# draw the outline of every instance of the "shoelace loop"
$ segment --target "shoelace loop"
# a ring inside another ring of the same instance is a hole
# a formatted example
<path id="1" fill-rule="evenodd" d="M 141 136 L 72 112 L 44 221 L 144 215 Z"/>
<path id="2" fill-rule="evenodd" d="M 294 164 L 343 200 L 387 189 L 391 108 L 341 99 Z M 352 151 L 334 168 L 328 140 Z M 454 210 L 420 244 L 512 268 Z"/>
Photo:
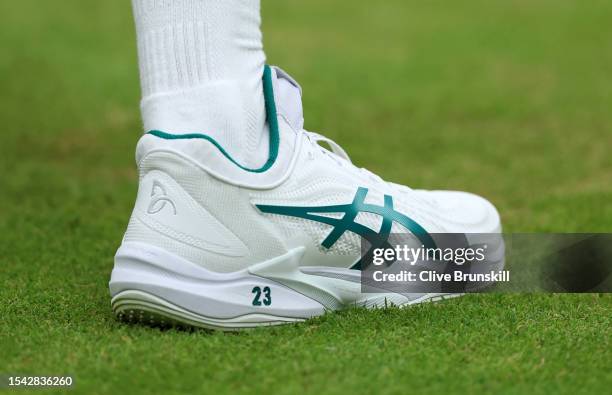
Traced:
<path id="1" fill-rule="evenodd" d="M 337 143 L 331 139 L 318 133 L 304 130 L 308 139 L 321 150 L 324 154 L 328 154 L 331 152 L 335 157 L 331 157 L 340 165 L 342 165 L 338 158 L 345 160 L 353 169 L 364 174 L 372 180 L 378 182 L 384 182 L 382 178 L 368 170 L 364 168 L 359 168 L 353 164 L 347 152 Z M 319 144 L 321 141 L 330 147 L 331 151 L 328 150 Z"/>

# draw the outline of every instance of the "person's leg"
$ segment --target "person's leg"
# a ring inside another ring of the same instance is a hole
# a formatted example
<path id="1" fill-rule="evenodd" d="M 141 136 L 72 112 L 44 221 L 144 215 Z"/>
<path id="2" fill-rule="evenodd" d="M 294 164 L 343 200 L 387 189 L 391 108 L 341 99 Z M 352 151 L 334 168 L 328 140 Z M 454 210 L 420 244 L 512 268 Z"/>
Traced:
<path id="1" fill-rule="evenodd" d="M 260 28 L 260 0 L 132 0 L 136 27 L 142 96 L 141 106 L 145 131 L 158 130 L 170 133 L 202 133 L 211 136 L 235 158 L 248 166 L 255 166 L 264 162 L 268 156 L 264 101 L 262 90 L 262 75 L 265 61 Z"/>

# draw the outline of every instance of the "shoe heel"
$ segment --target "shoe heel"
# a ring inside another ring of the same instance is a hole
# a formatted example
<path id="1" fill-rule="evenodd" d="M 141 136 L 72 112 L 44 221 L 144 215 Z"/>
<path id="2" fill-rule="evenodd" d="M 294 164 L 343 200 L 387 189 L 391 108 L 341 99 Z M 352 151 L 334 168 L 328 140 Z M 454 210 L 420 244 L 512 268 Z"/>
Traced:
<path id="1" fill-rule="evenodd" d="M 112 298 L 111 305 L 114 312 L 121 320 L 158 326 L 180 325 L 225 330 L 235 330 L 260 326 L 275 325 L 297 322 L 325 313 L 325 308 L 318 302 L 274 281 L 254 275 L 245 270 L 229 273 L 215 273 L 207 270 L 163 249 L 142 243 L 124 243 L 117 252 L 109 286 Z"/>

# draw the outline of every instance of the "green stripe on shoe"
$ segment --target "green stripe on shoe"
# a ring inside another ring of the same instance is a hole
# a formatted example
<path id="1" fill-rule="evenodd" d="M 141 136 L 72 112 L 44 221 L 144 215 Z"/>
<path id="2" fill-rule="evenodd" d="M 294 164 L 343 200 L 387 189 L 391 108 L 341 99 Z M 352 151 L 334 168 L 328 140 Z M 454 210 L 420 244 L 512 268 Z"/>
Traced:
<path id="1" fill-rule="evenodd" d="M 280 138 L 276 107 L 274 97 L 272 77 L 272 71 L 269 65 L 265 65 L 263 76 L 263 87 L 267 122 L 269 126 L 269 157 L 265 164 L 260 168 L 256 169 L 248 168 L 237 162 L 215 139 L 208 135 L 199 133 L 173 134 L 157 130 L 152 130 L 147 133 L 156 137 L 169 140 L 186 139 L 201 139 L 206 140 L 213 144 L 227 159 L 240 168 L 246 171 L 256 173 L 261 173 L 270 169 L 277 159 L 279 150 Z"/>

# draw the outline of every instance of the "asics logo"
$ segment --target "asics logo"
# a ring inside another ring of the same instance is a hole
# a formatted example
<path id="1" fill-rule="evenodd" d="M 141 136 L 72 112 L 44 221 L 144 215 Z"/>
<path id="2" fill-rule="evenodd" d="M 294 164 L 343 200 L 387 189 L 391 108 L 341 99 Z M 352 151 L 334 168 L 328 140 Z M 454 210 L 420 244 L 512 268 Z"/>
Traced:
<path id="1" fill-rule="evenodd" d="M 151 200 L 148 207 L 147 212 L 150 214 L 155 214 L 161 211 L 168 205 L 172 208 L 174 216 L 177 214 L 176 206 L 172 200 L 168 197 L 166 192 L 164 188 L 161 183 L 155 180 L 152 187 L 151 194 Z"/>
<path id="2" fill-rule="evenodd" d="M 435 248 L 436 244 L 430 234 L 419 224 L 407 216 L 393 209 L 393 197 L 389 195 L 384 195 L 384 206 L 364 203 L 368 192 L 367 188 L 359 187 L 351 203 L 327 206 L 312 206 L 304 207 L 288 206 L 256 205 L 262 212 L 267 213 L 301 218 L 329 225 L 333 227 L 321 244 L 324 248 L 331 248 L 346 231 L 350 231 L 366 239 L 371 247 L 365 256 L 370 255 L 375 248 L 389 247 L 388 239 L 390 235 L 393 223 L 396 222 L 412 232 L 427 248 Z M 358 214 L 363 212 L 376 214 L 382 217 L 382 223 L 378 232 L 355 221 Z M 332 218 L 316 213 L 340 213 L 345 214 L 340 218 Z M 361 258 L 351 269 L 361 270 Z"/>

